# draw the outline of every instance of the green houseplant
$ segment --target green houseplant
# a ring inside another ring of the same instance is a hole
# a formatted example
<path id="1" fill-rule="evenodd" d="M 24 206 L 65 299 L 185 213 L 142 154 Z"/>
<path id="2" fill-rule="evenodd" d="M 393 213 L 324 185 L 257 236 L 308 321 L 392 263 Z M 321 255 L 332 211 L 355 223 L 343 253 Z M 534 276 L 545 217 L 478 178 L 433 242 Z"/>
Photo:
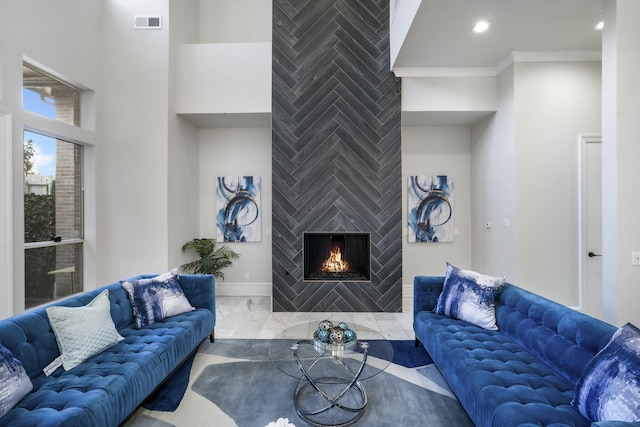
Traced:
<path id="1" fill-rule="evenodd" d="M 191 251 L 195 251 L 200 257 L 200 259 L 184 264 L 179 269 L 185 273 L 200 274 L 211 274 L 217 278 L 224 279 L 223 269 L 231 266 L 234 260 L 238 259 L 240 255 L 224 245 L 218 247 L 216 239 L 205 238 L 201 239 L 193 239 L 185 243 L 182 247 L 182 252 Z"/>

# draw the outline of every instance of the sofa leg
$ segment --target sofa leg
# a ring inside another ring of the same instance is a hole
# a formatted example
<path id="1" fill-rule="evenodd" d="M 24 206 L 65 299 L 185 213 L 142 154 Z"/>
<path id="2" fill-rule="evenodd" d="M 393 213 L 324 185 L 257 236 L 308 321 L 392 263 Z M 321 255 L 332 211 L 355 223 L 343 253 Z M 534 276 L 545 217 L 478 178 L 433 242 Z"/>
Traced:
<path id="1" fill-rule="evenodd" d="M 214 343 L 215 339 L 215 329 L 212 329 L 212 330 L 209 336 L 209 339 L 211 343 Z"/>

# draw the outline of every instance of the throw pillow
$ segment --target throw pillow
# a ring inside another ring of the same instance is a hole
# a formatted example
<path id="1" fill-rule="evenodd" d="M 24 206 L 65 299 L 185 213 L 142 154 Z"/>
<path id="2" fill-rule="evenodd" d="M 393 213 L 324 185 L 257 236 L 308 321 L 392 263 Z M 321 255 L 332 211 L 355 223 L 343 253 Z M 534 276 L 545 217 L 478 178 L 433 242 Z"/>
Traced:
<path id="1" fill-rule="evenodd" d="M 0 417 L 4 416 L 11 409 L 25 396 L 30 393 L 33 387 L 32 383 L 21 362 L 13 356 L 11 352 L 5 347 L 0 344 Z"/>
<path id="2" fill-rule="evenodd" d="M 473 271 L 460 269 L 448 263 L 442 292 L 439 297 L 434 311 L 439 314 L 463 320 L 483 328 L 493 330 L 498 330 L 495 318 L 495 299 L 505 283 L 505 277 L 495 277 L 481 274 Z"/>
<path id="3" fill-rule="evenodd" d="M 154 323 L 168 317 L 194 310 L 194 308 L 187 299 L 178 281 L 177 276 L 174 270 L 170 272 L 150 279 L 144 279 L 133 281 L 125 281 L 121 282 L 131 301 L 134 315 L 135 327 L 140 328 L 146 325 Z"/>
<path id="4" fill-rule="evenodd" d="M 576 392 L 572 404 L 582 415 L 593 422 L 602 421 L 640 421 L 640 329 L 628 323 L 616 331 L 608 343 L 586 366 L 576 386 Z"/>
<path id="5" fill-rule="evenodd" d="M 52 329 L 56 338 L 60 352 L 63 357 L 63 366 L 65 370 L 70 370 L 84 361 L 125 339 L 119 334 L 111 317 L 109 295 L 106 289 L 85 306 L 77 307 L 54 306 L 46 309 Z"/>

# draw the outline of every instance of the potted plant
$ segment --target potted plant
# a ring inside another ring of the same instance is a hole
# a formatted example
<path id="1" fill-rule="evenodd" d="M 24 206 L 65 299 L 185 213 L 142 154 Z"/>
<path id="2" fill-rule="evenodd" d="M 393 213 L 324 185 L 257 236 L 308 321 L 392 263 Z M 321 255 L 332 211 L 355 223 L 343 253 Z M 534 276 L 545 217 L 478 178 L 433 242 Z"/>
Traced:
<path id="1" fill-rule="evenodd" d="M 179 269 L 185 273 L 200 274 L 211 274 L 217 278 L 224 279 L 223 269 L 232 265 L 233 261 L 239 258 L 240 255 L 224 245 L 218 247 L 216 239 L 205 238 L 201 239 L 193 239 L 185 243 L 182 247 L 183 252 L 194 250 L 200 257 L 200 259 L 184 264 Z"/>

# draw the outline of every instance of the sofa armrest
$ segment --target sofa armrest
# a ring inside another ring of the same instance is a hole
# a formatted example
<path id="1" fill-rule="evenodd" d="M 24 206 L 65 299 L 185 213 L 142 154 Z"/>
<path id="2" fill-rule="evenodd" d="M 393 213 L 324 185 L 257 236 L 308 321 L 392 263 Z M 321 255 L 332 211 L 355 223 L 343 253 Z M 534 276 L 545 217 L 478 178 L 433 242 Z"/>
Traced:
<path id="1" fill-rule="evenodd" d="M 205 308 L 210 310 L 215 315 L 216 311 L 215 304 L 215 280 L 213 275 L 179 275 L 180 284 L 187 298 L 192 305 L 197 308 Z"/>
<path id="2" fill-rule="evenodd" d="M 444 276 L 416 276 L 414 279 L 414 316 L 421 311 L 432 311 L 435 307 L 439 296 L 442 291 L 444 282 Z"/>

